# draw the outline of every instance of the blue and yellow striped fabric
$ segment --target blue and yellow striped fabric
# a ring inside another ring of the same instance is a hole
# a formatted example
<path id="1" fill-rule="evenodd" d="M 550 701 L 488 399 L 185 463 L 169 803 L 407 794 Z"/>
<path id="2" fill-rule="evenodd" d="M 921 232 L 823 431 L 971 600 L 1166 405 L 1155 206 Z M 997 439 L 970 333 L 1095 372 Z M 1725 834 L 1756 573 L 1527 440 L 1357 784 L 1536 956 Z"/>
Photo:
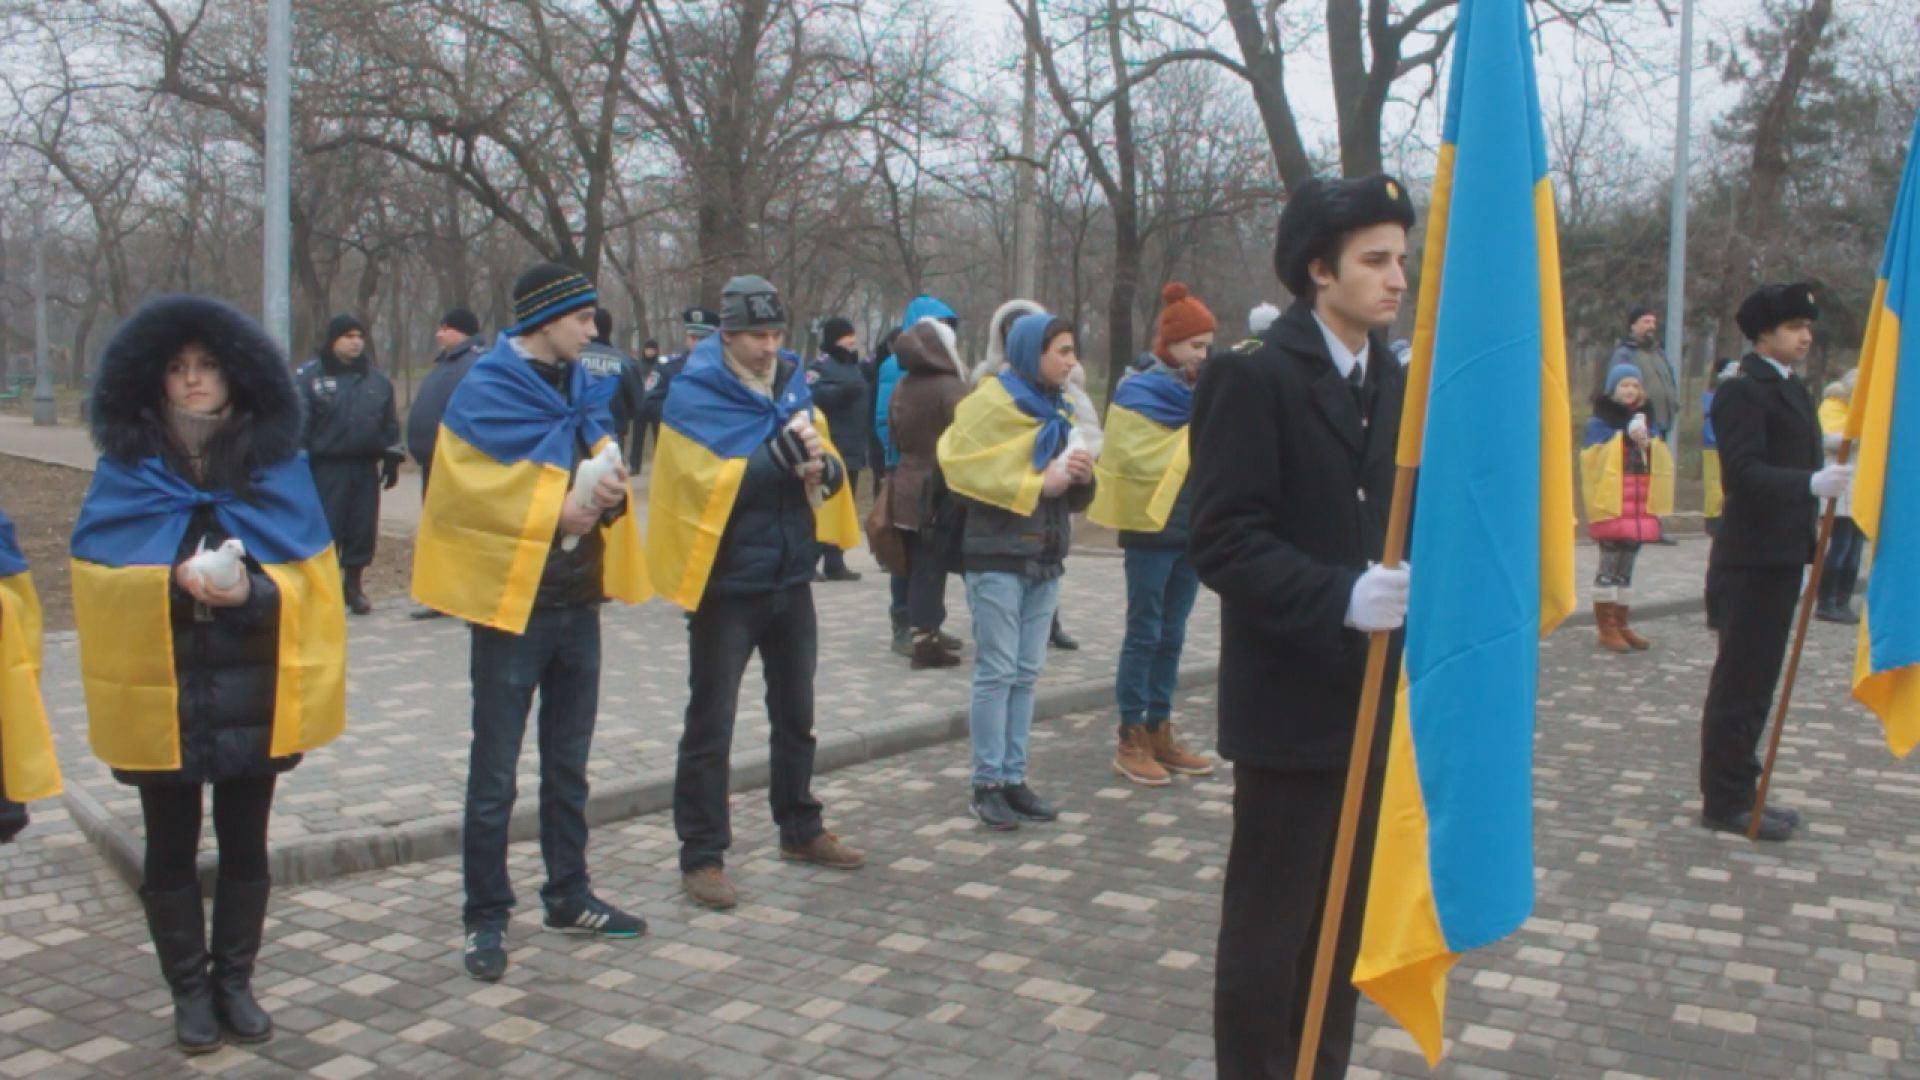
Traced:
<path id="1" fill-rule="evenodd" d="M 341 734 L 345 721 L 346 627 L 340 572 L 331 538 L 304 454 L 255 473 L 245 501 L 226 491 L 202 491 L 174 473 L 156 456 L 131 465 L 102 458 L 84 500 L 71 541 L 73 599 L 92 749 L 108 766 L 131 771 L 171 770 L 180 766 L 177 688 L 171 644 L 171 581 L 179 547 L 196 509 L 210 507 L 221 527 L 239 540 L 280 591 L 276 700 L 270 753 L 285 756 L 315 749 Z"/>
<path id="2" fill-rule="evenodd" d="M 611 436 L 610 400 L 617 387 L 613 378 L 596 378 L 577 364 L 571 365 L 569 391 L 566 397 L 535 374 L 504 333 L 461 381 L 450 399 L 436 439 L 433 469 L 415 545 L 412 594 L 423 605 L 470 622 L 517 634 L 524 632 L 557 530 L 565 496 L 571 483 L 576 440 L 597 451 Z M 636 515 L 630 510 L 600 530 L 606 546 L 601 582 L 606 596 L 635 605 L 653 595 L 642 553 Z"/>
<path id="3" fill-rule="evenodd" d="M 1852 494 L 1853 521 L 1872 542 L 1872 566 L 1860 634 L 1853 694 L 1882 720 L 1891 750 L 1904 758 L 1920 740 L 1920 151 L 1920 120 L 1917 116 L 1904 175 L 1872 305 L 1846 432 L 1858 447 L 1856 482 Z"/>
<path id="4" fill-rule="evenodd" d="M 1134 532 L 1154 533 L 1163 530 L 1183 487 L 1190 464 L 1188 434 L 1194 391 L 1176 376 L 1157 370 L 1128 377 L 1117 388 L 1104 425 L 1104 445 L 1096 466 L 1096 493 L 1086 513 L 1090 521 L 1106 527 Z"/>
<path id="5" fill-rule="evenodd" d="M 23 803 L 55 795 L 63 788 L 39 683 L 42 655 L 42 613 L 25 557 L 18 544 L 13 522 L 0 510 L 0 797 Z"/>
<path id="6" fill-rule="evenodd" d="M 1404 657 L 1355 982 L 1402 1025 L 1435 1063 L 1443 1045 L 1445 976 L 1462 952 L 1495 942 L 1525 922 L 1533 904 L 1532 761 L 1539 642 L 1574 606 L 1571 439 L 1555 219 L 1523 0 L 1463 0 L 1459 8 L 1443 142 L 1433 192 L 1399 452 L 1400 465 L 1420 467 L 1410 563 L 1414 571 Z"/>
<path id="7" fill-rule="evenodd" d="M 666 400 L 650 483 L 646 560 L 663 597 L 687 610 L 699 607 L 751 455 L 797 413 L 807 412 L 825 442 L 828 455 L 840 460 L 823 413 L 813 408 L 810 387 L 797 367 L 776 401 L 751 389 L 725 364 L 721 335 L 715 333 L 696 346 Z M 846 484 L 814 510 L 817 541 L 850 550 L 859 545 L 860 529 L 850 484 Z"/>

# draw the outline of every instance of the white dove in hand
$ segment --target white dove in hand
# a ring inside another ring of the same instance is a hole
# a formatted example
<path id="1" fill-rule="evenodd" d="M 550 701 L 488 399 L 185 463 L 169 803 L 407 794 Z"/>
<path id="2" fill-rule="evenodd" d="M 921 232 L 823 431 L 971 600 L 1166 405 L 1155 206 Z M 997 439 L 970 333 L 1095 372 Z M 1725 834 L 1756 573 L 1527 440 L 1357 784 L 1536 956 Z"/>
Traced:
<path id="1" fill-rule="evenodd" d="M 245 572 L 243 560 L 247 552 L 241 540 L 231 537 L 210 551 L 206 546 L 205 537 L 201 537 L 195 554 L 186 561 L 187 572 L 197 577 L 204 586 L 223 591 L 229 590 L 238 585 Z"/>
<path id="2" fill-rule="evenodd" d="M 614 474 L 622 464 L 619 447 L 610 439 L 598 453 L 581 461 L 575 471 L 573 485 L 568 497 L 582 510 L 593 506 L 593 492 L 604 478 Z M 572 551 L 580 541 L 580 536 L 570 535 L 561 538 L 562 551 Z"/>

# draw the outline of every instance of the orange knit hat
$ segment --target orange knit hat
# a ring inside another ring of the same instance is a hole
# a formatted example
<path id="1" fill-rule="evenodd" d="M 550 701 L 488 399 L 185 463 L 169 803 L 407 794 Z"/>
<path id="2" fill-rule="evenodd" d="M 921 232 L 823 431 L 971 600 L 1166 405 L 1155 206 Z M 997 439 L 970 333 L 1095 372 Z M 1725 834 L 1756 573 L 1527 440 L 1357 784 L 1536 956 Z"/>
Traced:
<path id="1" fill-rule="evenodd" d="M 1165 361 L 1165 350 L 1168 345 L 1217 330 L 1217 322 L 1210 310 L 1198 299 L 1192 296 L 1184 283 L 1171 282 L 1162 291 L 1163 304 L 1153 349 L 1155 354 Z"/>

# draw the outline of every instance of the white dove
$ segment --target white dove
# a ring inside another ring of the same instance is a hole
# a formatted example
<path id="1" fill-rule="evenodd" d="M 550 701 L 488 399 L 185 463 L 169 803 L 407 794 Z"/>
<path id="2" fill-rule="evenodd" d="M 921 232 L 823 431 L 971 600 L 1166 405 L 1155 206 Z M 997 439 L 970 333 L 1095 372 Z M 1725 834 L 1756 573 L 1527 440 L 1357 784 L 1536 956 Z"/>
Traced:
<path id="1" fill-rule="evenodd" d="M 622 463 L 619 446 L 610 439 L 598 453 L 581 461 L 575 471 L 572 489 L 569 494 L 576 506 L 584 509 L 593 507 L 593 492 L 603 478 L 614 474 Z M 580 536 L 568 535 L 561 539 L 562 550 L 571 552 L 578 545 Z"/>
<path id="2" fill-rule="evenodd" d="M 198 578 L 204 586 L 222 590 L 231 589 L 238 585 L 245 572 L 243 561 L 246 551 L 243 542 L 236 538 L 230 538 L 211 551 L 207 547 L 203 536 L 194 554 L 186 562 L 187 571 Z"/>

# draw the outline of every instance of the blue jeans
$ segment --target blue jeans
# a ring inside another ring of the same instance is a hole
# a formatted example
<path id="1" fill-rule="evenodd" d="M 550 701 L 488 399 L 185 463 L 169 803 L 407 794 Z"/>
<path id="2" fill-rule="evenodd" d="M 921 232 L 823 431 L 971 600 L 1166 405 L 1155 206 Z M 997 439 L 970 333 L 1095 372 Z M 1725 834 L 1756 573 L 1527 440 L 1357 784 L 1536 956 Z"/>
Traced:
<path id="1" fill-rule="evenodd" d="M 1116 675 L 1116 700 L 1123 727 L 1163 721 L 1171 715 L 1188 620 L 1197 596 L 1200 581 L 1183 548 L 1128 548 L 1124 557 L 1127 598 L 1126 628 Z"/>
<path id="2" fill-rule="evenodd" d="M 972 618 L 976 650 L 969 719 L 975 786 L 1019 784 L 1025 782 L 1035 689 L 1046 655 L 1048 638 L 1058 598 L 1059 578 L 1039 582 L 1011 572 L 966 573 L 967 597 Z"/>
<path id="3" fill-rule="evenodd" d="M 504 929 L 515 901 L 506 863 L 510 821 L 517 792 L 517 767 L 533 695 L 539 691 L 538 746 L 540 759 L 539 836 L 548 879 L 540 894 L 549 909 L 584 896 L 591 888 L 586 865 L 588 777 L 586 769 L 596 719 L 600 669 L 600 619 L 597 605 L 533 610 L 523 635 L 473 625 L 470 659 L 473 696 L 473 729 L 463 831 L 463 860 L 466 896 L 464 919 L 466 927 Z"/>

